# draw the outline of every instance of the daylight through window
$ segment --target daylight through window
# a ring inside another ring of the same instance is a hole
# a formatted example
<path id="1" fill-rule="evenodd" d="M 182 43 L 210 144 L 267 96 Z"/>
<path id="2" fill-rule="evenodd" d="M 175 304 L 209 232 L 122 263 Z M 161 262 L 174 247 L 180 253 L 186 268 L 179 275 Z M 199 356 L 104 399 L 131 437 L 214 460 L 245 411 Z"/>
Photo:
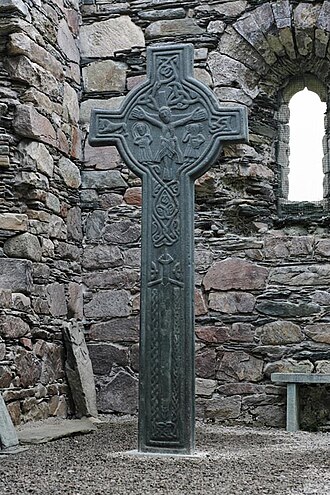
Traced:
<path id="1" fill-rule="evenodd" d="M 305 88 L 304 90 L 296 93 L 291 99 L 289 104 L 290 114 L 290 119 L 289 123 L 290 131 L 290 138 L 289 147 L 290 151 L 289 160 L 289 190 L 288 199 L 291 201 L 319 201 L 323 199 L 323 177 L 324 177 L 322 165 L 323 151 L 322 141 L 325 133 L 324 122 L 324 115 L 326 111 L 326 103 L 322 102 L 316 93 Z"/>

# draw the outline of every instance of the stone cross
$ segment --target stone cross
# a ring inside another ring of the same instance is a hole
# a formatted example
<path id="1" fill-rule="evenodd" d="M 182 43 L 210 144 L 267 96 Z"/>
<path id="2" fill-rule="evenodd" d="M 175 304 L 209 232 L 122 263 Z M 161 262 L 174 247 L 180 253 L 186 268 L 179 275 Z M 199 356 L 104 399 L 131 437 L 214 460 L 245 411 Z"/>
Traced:
<path id="1" fill-rule="evenodd" d="M 194 352 L 194 264 L 193 260 L 194 240 L 194 180 L 208 170 L 219 154 L 222 142 L 242 142 L 247 140 L 247 116 L 244 108 L 228 106 L 221 108 L 212 92 L 203 84 L 193 78 L 193 45 L 157 45 L 147 50 L 147 81 L 136 88 L 128 96 L 118 111 L 92 110 L 89 142 L 93 146 L 116 145 L 129 168 L 143 180 L 142 217 L 141 310 L 140 345 L 139 452 L 181 454 L 194 454 L 195 399 Z"/>

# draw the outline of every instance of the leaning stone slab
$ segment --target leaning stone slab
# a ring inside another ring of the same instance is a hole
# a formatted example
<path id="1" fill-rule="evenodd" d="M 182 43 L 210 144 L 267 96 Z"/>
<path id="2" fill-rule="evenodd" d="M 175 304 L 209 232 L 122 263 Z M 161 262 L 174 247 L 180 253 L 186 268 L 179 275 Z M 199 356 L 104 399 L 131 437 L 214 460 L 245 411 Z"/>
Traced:
<path id="1" fill-rule="evenodd" d="M 92 366 L 85 340 L 83 332 L 78 323 L 73 320 L 64 328 L 64 339 L 67 355 L 67 360 L 65 366 L 68 381 L 75 407 L 76 417 L 91 416 L 97 417 L 96 394 L 94 378 Z"/>
<path id="2" fill-rule="evenodd" d="M 87 419 L 79 419 L 75 420 L 64 420 L 52 425 L 48 421 L 40 423 L 40 426 L 32 425 L 26 425 L 18 431 L 18 437 L 21 444 L 40 444 L 79 434 L 86 434 L 95 431 L 97 428 L 92 422 Z"/>
<path id="3" fill-rule="evenodd" d="M 0 392 L 0 453 L 7 450 L 17 448 L 19 444 L 18 438 L 10 416 L 2 396 Z"/>

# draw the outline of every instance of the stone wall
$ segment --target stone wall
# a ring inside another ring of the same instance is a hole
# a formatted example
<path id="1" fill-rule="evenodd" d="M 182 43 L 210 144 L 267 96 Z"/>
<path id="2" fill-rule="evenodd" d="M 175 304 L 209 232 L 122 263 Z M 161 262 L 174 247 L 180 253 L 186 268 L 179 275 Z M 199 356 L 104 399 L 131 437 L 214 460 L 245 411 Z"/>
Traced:
<path id="1" fill-rule="evenodd" d="M 64 355 L 62 339 L 62 329 L 70 318 L 82 319 L 82 300 L 80 259 L 82 234 L 79 196 L 81 148 L 80 130 L 78 126 L 80 79 L 79 52 L 76 41 L 80 17 L 78 0 L 5 0 L 0 3 L 0 254 L 0 387 L 14 422 L 40 419 L 50 416 L 66 416 L 70 407 L 64 369 Z"/>
<path id="2" fill-rule="evenodd" d="M 324 200 L 319 204 L 287 203 L 288 130 L 287 95 L 303 71 L 311 81 L 317 79 L 324 90 L 323 98 L 329 101 L 330 25 L 330 1 L 254 1 L 134 0 L 130 2 L 98 0 L 6 0 L 0 3 L 0 388 L 15 423 L 55 415 L 64 416 L 73 412 L 64 370 L 63 330 L 72 319 L 84 326 L 97 383 L 99 412 L 135 413 L 137 409 L 138 363 L 141 182 L 129 172 L 114 147 L 92 148 L 86 143 L 91 108 L 117 108 L 130 90 L 145 79 L 145 47 L 160 42 L 191 42 L 195 49 L 195 77 L 209 85 L 223 104 L 241 104 L 249 110 L 250 144 L 225 146 L 215 166 L 196 183 L 196 349 L 197 415 L 202 418 L 237 423 L 279 426 L 285 422 L 285 390 L 270 383 L 271 371 L 330 372 L 330 308 L 329 173 L 329 128 L 324 139 Z M 314 427 L 329 420 L 329 389 L 306 388 L 303 392 L 303 425 Z"/>
<path id="3" fill-rule="evenodd" d="M 195 48 L 195 76 L 211 87 L 221 102 L 245 105 L 249 113 L 250 144 L 225 146 L 217 164 L 196 183 L 196 332 L 197 412 L 199 417 L 238 423 L 277 426 L 285 424 L 285 389 L 271 384 L 270 375 L 272 371 L 330 372 L 330 323 L 328 318 L 330 269 L 329 212 L 327 183 L 324 202 L 314 209 L 302 203 L 283 208 L 281 165 L 288 162 L 280 155 L 288 152 L 287 116 L 283 116 L 282 100 L 285 89 L 302 70 L 317 77 L 329 93 L 329 65 L 330 1 L 314 2 L 207 1 L 135 0 L 128 2 L 87 0 L 81 8 L 83 23 L 80 33 L 83 82 L 83 100 L 81 106 L 82 133 L 87 137 L 90 108 L 117 108 L 129 90 L 145 79 L 145 46 L 161 42 L 191 42 Z M 84 236 L 83 274 L 86 330 L 98 388 L 98 407 L 101 412 L 136 412 L 137 402 L 140 215 L 141 193 L 139 180 L 130 174 L 114 148 L 91 148 L 85 143 L 81 196 Z M 328 418 L 329 395 L 323 387 L 321 395 L 317 389 L 307 389 L 303 422 L 325 422 Z M 328 174 L 327 161 L 329 131 L 325 143 L 325 173 Z"/>

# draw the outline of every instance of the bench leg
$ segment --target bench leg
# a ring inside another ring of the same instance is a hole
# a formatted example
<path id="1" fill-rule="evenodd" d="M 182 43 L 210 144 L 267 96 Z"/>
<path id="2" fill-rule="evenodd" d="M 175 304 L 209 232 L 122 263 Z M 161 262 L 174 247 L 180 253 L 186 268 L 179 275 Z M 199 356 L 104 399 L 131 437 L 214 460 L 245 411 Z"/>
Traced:
<path id="1" fill-rule="evenodd" d="M 298 385 L 295 383 L 287 383 L 287 417 L 286 430 L 289 432 L 294 432 L 299 430 L 299 400 Z"/>

